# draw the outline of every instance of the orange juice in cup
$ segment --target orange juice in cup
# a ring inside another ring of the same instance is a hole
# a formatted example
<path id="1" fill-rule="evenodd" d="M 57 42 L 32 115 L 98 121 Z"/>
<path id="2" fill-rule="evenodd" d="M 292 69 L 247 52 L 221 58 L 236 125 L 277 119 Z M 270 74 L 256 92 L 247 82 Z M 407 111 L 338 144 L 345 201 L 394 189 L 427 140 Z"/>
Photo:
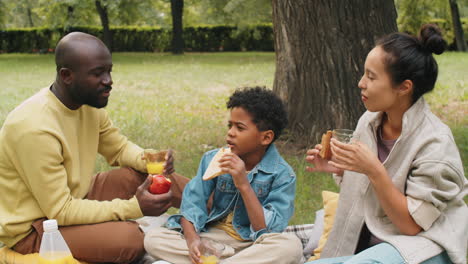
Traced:
<path id="1" fill-rule="evenodd" d="M 146 161 L 147 173 L 156 175 L 158 174 L 162 174 L 162 173 L 164 169 L 165 157 L 167 153 L 167 151 L 157 151 L 153 149 L 148 149 L 144 151 L 144 157 Z"/>
<path id="2" fill-rule="evenodd" d="M 213 255 L 205 256 L 207 255 L 203 255 L 201 256 L 200 257 L 201 263 L 204 264 L 218 264 L 219 262 L 219 260 L 217 256 Z"/>
<path id="3" fill-rule="evenodd" d="M 218 264 L 220 260 L 220 258 L 225 247 L 224 244 L 208 238 L 202 237 L 201 240 L 201 244 L 200 248 L 202 255 L 200 256 L 200 260 L 202 264 Z"/>

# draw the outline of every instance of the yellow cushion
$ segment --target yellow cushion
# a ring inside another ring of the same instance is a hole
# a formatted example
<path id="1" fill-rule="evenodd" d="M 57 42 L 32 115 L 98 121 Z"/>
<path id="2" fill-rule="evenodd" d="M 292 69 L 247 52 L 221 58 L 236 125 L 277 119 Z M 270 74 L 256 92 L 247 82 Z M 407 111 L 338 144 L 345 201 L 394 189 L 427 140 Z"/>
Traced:
<path id="1" fill-rule="evenodd" d="M 0 262 L 1 264 L 5 263 L 10 264 L 33 264 L 37 263 L 39 258 L 38 259 L 39 255 L 38 253 L 28 254 L 24 255 L 14 251 L 5 246 L 1 248 L 0 249 Z M 88 264 L 86 262 L 76 261 L 76 263 L 84 264 Z"/>
<path id="2" fill-rule="evenodd" d="M 317 247 L 313 252 L 313 256 L 307 261 L 315 260 L 320 258 L 320 255 L 327 240 L 330 232 L 332 228 L 338 203 L 339 194 L 334 192 L 326 191 L 322 191 L 322 195 L 324 210 L 324 228 Z"/>

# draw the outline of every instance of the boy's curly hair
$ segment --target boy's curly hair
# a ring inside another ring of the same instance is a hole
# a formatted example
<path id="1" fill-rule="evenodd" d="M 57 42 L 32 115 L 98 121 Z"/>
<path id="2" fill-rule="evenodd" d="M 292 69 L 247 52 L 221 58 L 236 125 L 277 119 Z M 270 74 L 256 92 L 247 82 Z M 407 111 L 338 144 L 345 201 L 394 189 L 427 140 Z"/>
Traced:
<path id="1" fill-rule="evenodd" d="M 274 133 L 273 143 L 280 136 L 283 130 L 288 125 L 288 119 L 285 107 L 282 101 L 274 92 L 263 87 L 245 87 L 247 88 L 238 89 L 231 95 L 227 103 L 227 108 L 230 109 L 237 107 L 241 107 L 252 115 L 252 118 L 257 127 L 261 131 L 272 130 Z"/>

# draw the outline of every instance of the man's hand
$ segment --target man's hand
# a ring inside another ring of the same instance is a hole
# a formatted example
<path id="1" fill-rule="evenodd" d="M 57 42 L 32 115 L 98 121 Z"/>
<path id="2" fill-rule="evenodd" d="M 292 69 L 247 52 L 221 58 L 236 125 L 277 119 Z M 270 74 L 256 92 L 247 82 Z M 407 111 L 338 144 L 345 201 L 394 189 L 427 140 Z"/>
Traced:
<path id="1" fill-rule="evenodd" d="M 169 175 L 175 172 L 174 165 L 174 161 L 173 152 L 170 148 L 167 152 L 165 157 L 166 161 L 164 167 L 163 174 L 165 175 Z"/>
<path id="2" fill-rule="evenodd" d="M 135 195 L 138 201 L 141 210 L 144 216 L 159 216 L 167 211 L 171 207 L 172 191 L 160 195 L 152 194 L 148 191 L 148 189 L 152 182 L 152 177 L 150 174 L 145 181 L 138 187 Z"/>

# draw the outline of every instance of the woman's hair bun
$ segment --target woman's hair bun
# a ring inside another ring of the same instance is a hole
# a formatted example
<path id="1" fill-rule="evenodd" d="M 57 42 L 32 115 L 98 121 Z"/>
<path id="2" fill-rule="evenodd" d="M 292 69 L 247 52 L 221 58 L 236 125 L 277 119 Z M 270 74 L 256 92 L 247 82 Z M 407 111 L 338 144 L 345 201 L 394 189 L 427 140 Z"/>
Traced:
<path id="1" fill-rule="evenodd" d="M 441 31 L 437 25 L 433 24 L 426 24 L 421 27 L 419 35 L 419 39 L 423 48 L 428 52 L 437 54 L 438 55 L 444 52 L 447 46 L 446 42 L 442 37 Z"/>

